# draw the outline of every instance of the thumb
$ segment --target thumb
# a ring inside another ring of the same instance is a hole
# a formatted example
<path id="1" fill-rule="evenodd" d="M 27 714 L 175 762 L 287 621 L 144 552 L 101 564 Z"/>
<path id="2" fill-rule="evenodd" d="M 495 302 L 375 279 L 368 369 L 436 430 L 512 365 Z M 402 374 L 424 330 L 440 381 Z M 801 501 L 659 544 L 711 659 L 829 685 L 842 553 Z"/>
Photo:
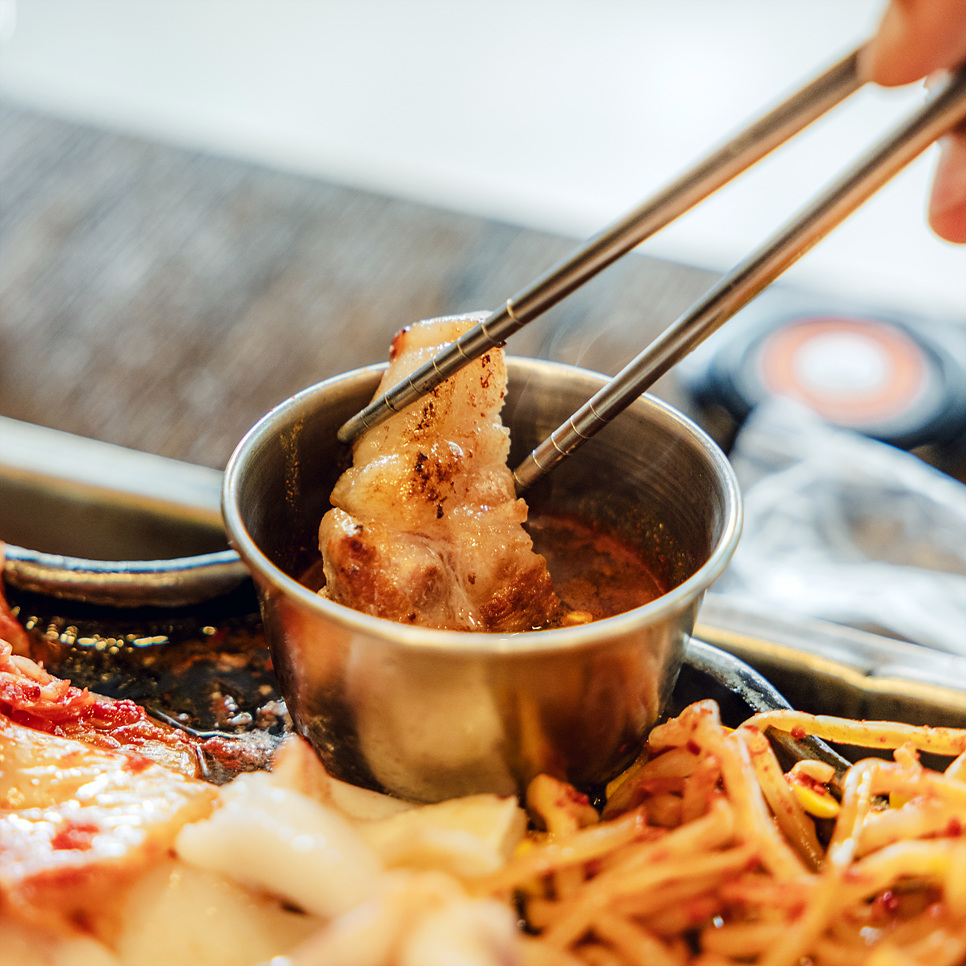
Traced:
<path id="1" fill-rule="evenodd" d="M 923 78 L 934 71 L 953 68 L 966 61 L 966 0 L 890 0 L 875 35 L 863 51 L 859 68 L 864 79 L 887 86 L 906 84 Z"/>
<path id="2" fill-rule="evenodd" d="M 930 226 L 941 237 L 951 242 L 966 243 L 966 125 L 962 125 L 940 142 L 941 150 L 932 188 L 928 215 Z"/>

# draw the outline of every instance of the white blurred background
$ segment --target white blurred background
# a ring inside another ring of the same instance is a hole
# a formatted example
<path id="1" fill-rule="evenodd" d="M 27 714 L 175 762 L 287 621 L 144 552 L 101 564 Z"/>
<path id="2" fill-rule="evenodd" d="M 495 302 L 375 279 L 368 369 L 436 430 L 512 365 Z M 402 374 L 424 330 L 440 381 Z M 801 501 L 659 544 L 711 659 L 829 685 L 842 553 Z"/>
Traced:
<path id="1" fill-rule="evenodd" d="M 740 125 L 857 45 L 873 31 L 885 0 L 4 0 L 0 61 L 0 94 L 14 102 L 62 116 L 523 225 L 583 238 L 619 216 Z M 646 252 L 724 270 L 760 242 L 828 180 L 921 100 L 922 89 L 893 92 L 868 90 L 645 246 Z M 936 240 L 924 223 L 925 201 L 934 158 L 932 149 L 789 272 L 790 280 L 879 305 L 966 318 L 966 250 Z"/>

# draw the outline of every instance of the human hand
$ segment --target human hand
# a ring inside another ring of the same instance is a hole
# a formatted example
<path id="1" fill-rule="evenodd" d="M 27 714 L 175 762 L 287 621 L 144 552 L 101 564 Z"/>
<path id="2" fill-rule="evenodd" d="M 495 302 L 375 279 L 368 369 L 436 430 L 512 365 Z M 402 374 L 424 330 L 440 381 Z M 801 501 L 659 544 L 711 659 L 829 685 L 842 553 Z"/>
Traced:
<path id="1" fill-rule="evenodd" d="M 881 85 L 894 86 L 919 80 L 937 71 L 951 69 L 966 63 L 966 0 L 890 0 L 876 34 L 862 53 L 861 70 L 865 78 Z M 928 214 L 930 226 L 940 236 L 952 242 L 966 243 L 966 121 L 940 141 L 941 152 L 932 187 Z"/>

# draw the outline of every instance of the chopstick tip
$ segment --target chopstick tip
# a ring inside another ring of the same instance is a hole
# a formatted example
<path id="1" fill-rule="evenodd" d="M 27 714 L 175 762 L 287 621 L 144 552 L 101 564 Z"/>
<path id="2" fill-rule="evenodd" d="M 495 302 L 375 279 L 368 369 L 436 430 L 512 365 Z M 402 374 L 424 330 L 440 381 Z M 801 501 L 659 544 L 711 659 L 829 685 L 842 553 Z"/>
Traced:
<path id="1" fill-rule="evenodd" d="M 344 423 L 339 429 L 337 433 L 338 441 L 344 444 L 350 444 L 365 430 L 365 425 L 358 414 Z"/>

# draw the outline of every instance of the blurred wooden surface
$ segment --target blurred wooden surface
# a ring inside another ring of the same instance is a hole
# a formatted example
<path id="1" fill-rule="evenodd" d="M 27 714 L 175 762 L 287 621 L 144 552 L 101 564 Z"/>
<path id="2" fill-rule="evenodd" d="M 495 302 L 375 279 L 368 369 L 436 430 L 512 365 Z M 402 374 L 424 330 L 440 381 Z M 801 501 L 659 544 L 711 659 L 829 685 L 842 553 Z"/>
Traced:
<path id="1" fill-rule="evenodd" d="M 264 412 L 294 392 L 333 374 L 386 359 L 390 339 L 398 327 L 421 318 L 497 306 L 572 249 L 574 241 L 131 137 L 83 127 L 0 104 L 0 415 L 221 469 L 241 436 Z M 568 361 L 613 374 L 711 285 L 713 273 L 632 254 L 511 339 L 511 352 Z M 656 392 L 679 404 L 669 377 Z"/>

